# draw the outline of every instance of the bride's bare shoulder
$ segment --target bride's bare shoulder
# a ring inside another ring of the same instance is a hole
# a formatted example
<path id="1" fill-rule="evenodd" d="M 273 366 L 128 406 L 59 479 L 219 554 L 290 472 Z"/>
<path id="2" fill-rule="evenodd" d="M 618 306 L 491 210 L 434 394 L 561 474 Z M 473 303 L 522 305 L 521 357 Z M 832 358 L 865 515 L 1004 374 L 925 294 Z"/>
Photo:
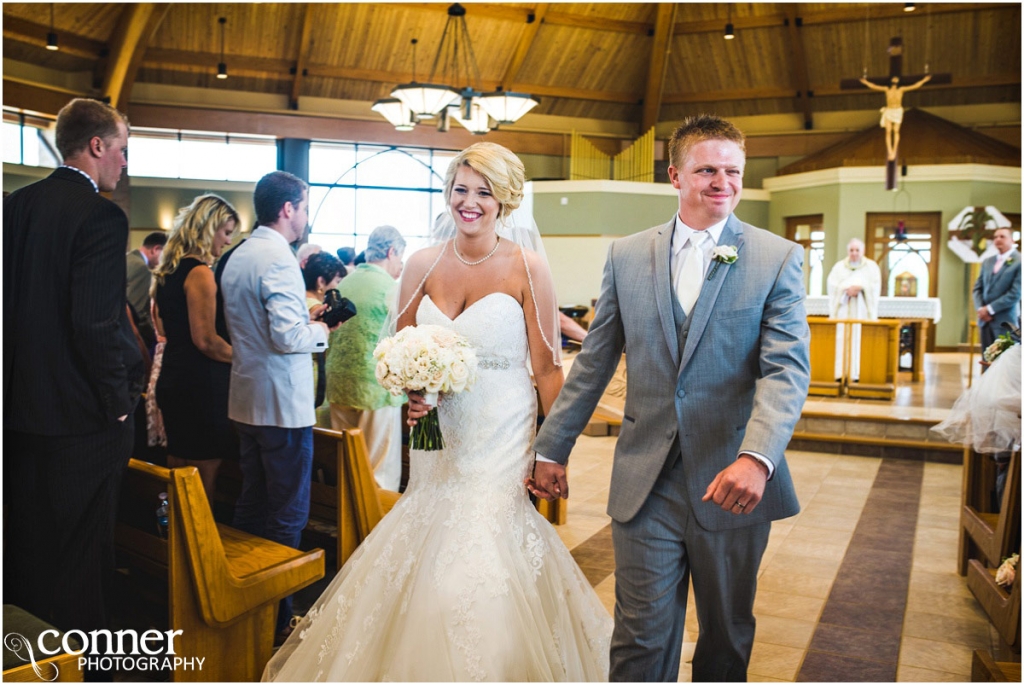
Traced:
<path id="1" fill-rule="evenodd" d="M 415 274 L 423 275 L 434 263 L 443 247 L 443 245 L 434 245 L 419 250 L 412 254 L 408 259 L 405 266 L 405 272 L 410 275 Z"/>

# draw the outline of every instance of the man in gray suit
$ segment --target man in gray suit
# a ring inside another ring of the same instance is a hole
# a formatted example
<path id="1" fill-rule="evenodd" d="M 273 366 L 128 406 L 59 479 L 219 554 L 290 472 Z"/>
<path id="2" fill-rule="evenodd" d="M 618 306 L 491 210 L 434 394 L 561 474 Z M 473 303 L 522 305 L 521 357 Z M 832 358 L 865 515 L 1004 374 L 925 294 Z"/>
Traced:
<path id="1" fill-rule="evenodd" d="M 154 231 L 146 236 L 141 247 L 126 253 L 127 299 L 136 317 L 136 325 L 144 341 L 152 355 L 156 342 L 156 336 L 150 313 L 150 288 L 152 280 L 151 271 L 156 268 L 168 237 L 164 231 Z"/>
<path id="2" fill-rule="evenodd" d="M 999 253 L 983 261 L 979 276 L 973 287 L 973 298 L 977 311 L 982 350 L 992 344 L 998 336 L 1004 332 L 1003 323 L 1009 323 L 1015 326 L 1020 326 L 1021 280 L 1021 255 L 1015 248 L 1010 228 L 996 228 L 993 237 L 993 242 Z"/>
<path id="3" fill-rule="evenodd" d="M 297 549 L 309 515 L 312 456 L 312 426 L 316 423 L 311 353 L 327 350 L 329 331 L 326 323 L 311 319 L 305 303 L 305 287 L 300 268 L 289 245 L 305 235 L 308 219 L 308 186 L 303 180 L 280 170 L 265 175 L 256 185 L 254 201 L 259 226 L 233 251 L 221 277 L 225 318 L 233 349 L 228 412 L 239 432 L 242 489 L 235 508 L 234 527 Z M 281 644 L 291 631 L 291 596 L 281 600 L 274 643 Z M 324 305 L 311 311 L 319 319 Z"/>
<path id="4" fill-rule="evenodd" d="M 783 454 L 805 399 L 809 381 L 808 338 L 802 277 L 802 249 L 793 243 L 741 222 L 732 213 L 740 198 L 745 157 L 744 136 L 731 123 L 704 114 L 688 120 L 674 132 L 669 144 L 671 184 L 679 190 L 679 212 L 668 223 L 614 242 L 610 248 L 595 317 L 565 385 L 534 443 L 538 458 L 530 488 L 544 498 L 569 496 L 564 466 L 578 434 L 584 428 L 625 350 L 627 366 L 627 389 L 623 423 L 617 444 L 608 503 L 616 561 L 615 629 L 611 649 L 612 681 L 676 681 L 678 674 L 689 581 L 692 577 L 701 631 L 692 663 L 693 681 L 744 681 L 754 636 L 753 604 L 758 567 L 769 535 L 771 521 L 797 514 L 800 508 Z"/>

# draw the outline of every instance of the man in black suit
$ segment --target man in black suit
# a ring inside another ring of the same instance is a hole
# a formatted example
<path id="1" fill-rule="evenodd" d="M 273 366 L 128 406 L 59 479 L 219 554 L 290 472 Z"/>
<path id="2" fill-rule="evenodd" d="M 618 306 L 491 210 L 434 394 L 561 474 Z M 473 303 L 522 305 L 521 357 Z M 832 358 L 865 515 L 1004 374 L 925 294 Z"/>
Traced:
<path id="1" fill-rule="evenodd" d="M 124 257 L 129 225 L 124 210 L 98 193 L 114 189 L 126 164 L 127 124 L 122 114 L 97 100 L 74 99 L 58 113 L 55 141 L 65 163 L 45 179 L 14 192 L 3 202 L 4 360 L 4 502 L 6 509 L 4 564 L 4 602 L 16 604 L 63 630 L 105 628 L 104 575 L 112 568 L 114 519 L 121 478 L 130 456 L 134 433 L 131 415 L 142 388 L 142 360 L 127 315 Z"/>

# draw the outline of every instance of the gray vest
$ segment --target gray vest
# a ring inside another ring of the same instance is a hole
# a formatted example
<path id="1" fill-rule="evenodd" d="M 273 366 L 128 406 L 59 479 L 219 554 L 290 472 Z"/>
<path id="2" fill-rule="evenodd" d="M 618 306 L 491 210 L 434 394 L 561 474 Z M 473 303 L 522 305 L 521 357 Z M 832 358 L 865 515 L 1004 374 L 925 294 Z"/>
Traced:
<path id="1" fill-rule="evenodd" d="M 679 353 L 680 359 L 682 359 L 683 351 L 688 335 L 691 320 L 684 312 L 678 300 L 677 294 L 673 291 L 671 299 L 672 303 L 674 323 L 676 328 Z M 695 302 L 694 308 L 697 307 Z"/>

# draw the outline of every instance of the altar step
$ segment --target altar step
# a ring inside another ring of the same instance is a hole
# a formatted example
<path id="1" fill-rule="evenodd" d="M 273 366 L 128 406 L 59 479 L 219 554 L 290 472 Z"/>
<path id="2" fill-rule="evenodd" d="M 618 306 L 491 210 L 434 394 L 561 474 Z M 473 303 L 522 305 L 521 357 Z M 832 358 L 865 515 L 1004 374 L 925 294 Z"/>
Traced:
<path id="1" fill-rule="evenodd" d="M 871 415 L 845 415 L 805 410 L 796 425 L 789 449 L 851 455 L 957 464 L 962 463 L 962 446 L 950 444 L 932 433 L 929 429 L 939 422 L 933 419 L 897 417 L 882 413 Z"/>
<path id="2" fill-rule="evenodd" d="M 816 411 L 805 411 L 797 423 L 788 449 L 850 455 L 903 459 L 953 464 L 962 464 L 962 446 L 952 445 L 931 433 L 930 428 L 939 422 L 933 419 L 896 417 L 880 414 L 848 416 Z M 621 425 L 621 419 L 598 409 L 584 431 L 585 435 L 596 437 L 618 436 Z"/>

